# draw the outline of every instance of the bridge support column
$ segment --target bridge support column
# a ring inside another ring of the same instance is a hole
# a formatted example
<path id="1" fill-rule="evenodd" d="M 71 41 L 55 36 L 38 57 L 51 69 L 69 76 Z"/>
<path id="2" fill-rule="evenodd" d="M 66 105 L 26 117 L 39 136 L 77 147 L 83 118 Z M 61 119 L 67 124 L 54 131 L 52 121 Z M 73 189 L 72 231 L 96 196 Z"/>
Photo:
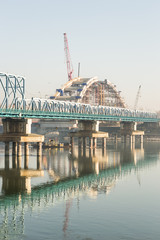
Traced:
<path id="1" fill-rule="evenodd" d="M 38 155 L 37 158 L 37 170 L 41 170 L 41 165 L 42 159 L 42 155 Z"/>
<path id="2" fill-rule="evenodd" d="M 5 168 L 6 170 L 9 169 L 9 142 L 5 142 Z"/>
<path id="3" fill-rule="evenodd" d="M 69 133 L 71 146 L 72 146 L 72 141 L 73 137 L 77 137 L 78 139 L 78 147 L 80 148 L 82 143 L 81 142 L 80 138 L 83 138 L 83 149 L 86 148 L 87 144 L 85 138 L 89 138 L 89 148 L 96 148 L 97 146 L 97 139 L 100 138 L 108 138 L 108 133 L 106 132 L 100 132 L 99 129 L 99 121 L 87 120 L 81 120 L 77 122 L 79 123 L 78 124 L 79 130 L 78 132 L 71 132 Z"/>
<path id="4" fill-rule="evenodd" d="M 116 133 L 114 140 L 115 143 L 117 143 L 117 135 Z"/>
<path id="5" fill-rule="evenodd" d="M 24 145 L 24 158 L 25 156 L 24 163 L 24 168 L 27 169 L 28 169 L 29 159 L 29 143 L 25 142 Z"/>
<path id="6" fill-rule="evenodd" d="M 9 142 L 5 142 L 5 155 L 8 156 L 9 156 Z"/>
<path id="7" fill-rule="evenodd" d="M 74 137 L 70 137 L 70 144 L 73 149 L 74 146 Z"/>
<path id="8" fill-rule="evenodd" d="M 12 145 L 12 166 L 14 169 L 17 168 L 17 142 L 13 142 Z"/>
<path id="9" fill-rule="evenodd" d="M 93 138 L 91 137 L 89 137 L 89 148 L 92 149 L 93 147 Z"/>
<path id="10" fill-rule="evenodd" d="M 140 136 L 142 140 L 144 133 L 144 131 L 138 131 L 137 128 L 137 123 L 133 122 L 122 122 L 121 125 L 121 137 L 124 136 L 122 137 L 127 138 L 128 135 L 130 138 L 130 142 L 133 146 L 134 144 L 135 146 L 136 136 Z"/>
<path id="11" fill-rule="evenodd" d="M 24 144 L 25 168 L 28 168 L 29 154 L 29 148 L 28 146 L 29 142 L 38 142 L 39 146 L 37 152 L 37 156 L 42 155 L 42 143 L 44 140 L 44 136 L 36 134 L 31 134 L 31 120 L 29 119 L 17 119 L 7 118 L 2 120 L 3 124 L 3 132 L 0 136 L 0 140 L 1 142 L 5 142 L 5 155 L 9 157 L 9 143 L 12 142 L 12 162 L 13 168 L 21 168 L 22 150 L 22 142 L 26 143 Z M 5 163 L 7 167 L 7 162 L 5 162 Z"/>
<path id="12" fill-rule="evenodd" d="M 41 156 L 42 154 L 42 142 L 37 142 L 37 156 Z"/>
<path id="13" fill-rule="evenodd" d="M 18 142 L 18 144 L 17 148 L 18 146 L 17 151 L 17 156 L 22 156 L 22 143 L 20 142 Z"/>
<path id="14" fill-rule="evenodd" d="M 106 138 L 102 138 L 102 148 L 106 148 Z"/>
<path id="15" fill-rule="evenodd" d="M 21 165 L 22 155 L 22 143 L 20 142 L 18 142 L 17 147 L 17 165 L 18 169 L 21 169 Z"/>
<path id="16" fill-rule="evenodd" d="M 17 156 L 17 142 L 13 142 L 12 145 L 12 154 L 13 156 Z"/>
<path id="17" fill-rule="evenodd" d="M 82 146 L 82 137 L 78 137 L 78 148 L 80 148 L 81 150 Z"/>
<path id="18" fill-rule="evenodd" d="M 17 168 L 20 169 L 21 169 L 21 163 L 22 157 L 23 156 L 19 155 L 17 157 Z"/>
<path id="19" fill-rule="evenodd" d="M 89 138 L 89 148 L 96 148 L 97 144 L 97 139 L 100 138 L 105 139 L 104 141 L 105 147 L 106 145 L 106 138 L 108 138 L 108 133 L 106 132 L 98 132 L 84 131 L 81 131 L 77 132 L 69 133 L 69 134 L 71 138 L 76 137 L 78 138 L 78 148 L 81 148 L 82 144 L 82 137 L 83 139 L 83 148 L 86 148 L 87 146 L 87 138 Z"/>
<path id="20" fill-rule="evenodd" d="M 12 158 L 12 168 L 15 169 L 17 168 L 17 155 L 13 155 Z"/>
<path id="21" fill-rule="evenodd" d="M 24 155 L 27 156 L 29 155 L 29 144 L 30 143 L 26 142 L 24 144 Z"/>
<path id="22" fill-rule="evenodd" d="M 37 142 L 37 170 L 40 170 L 41 168 L 42 152 L 42 142 Z"/>
<path id="23" fill-rule="evenodd" d="M 87 142 L 87 138 L 85 137 L 83 137 L 83 156 L 87 155 L 86 154 Z"/>
<path id="24" fill-rule="evenodd" d="M 87 146 L 87 139 L 84 135 L 83 140 L 83 148 L 84 150 Z"/>
<path id="25" fill-rule="evenodd" d="M 121 141 L 122 143 L 126 143 L 126 135 L 121 135 Z"/>
<path id="26" fill-rule="evenodd" d="M 27 169 L 28 169 L 29 159 L 29 143 L 25 142 L 24 145 L 24 168 Z"/>
<path id="27" fill-rule="evenodd" d="M 132 143 L 135 143 L 135 135 L 130 136 L 132 137 Z"/>
<path id="28" fill-rule="evenodd" d="M 93 148 L 96 148 L 97 146 L 97 138 L 93 137 Z"/>
<path id="29" fill-rule="evenodd" d="M 29 165 L 29 155 L 25 155 L 24 158 L 24 168 L 27 169 L 28 169 Z"/>
<path id="30" fill-rule="evenodd" d="M 89 132 L 87 131 L 94 132 L 98 132 L 99 130 L 99 121 L 87 120 L 79 120 L 78 123 L 78 127 L 80 131 L 85 131 Z"/>
<path id="31" fill-rule="evenodd" d="M 139 136 L 141 137 L 140 140 L 142 144 L 143 142 L 143 135 Z"/>

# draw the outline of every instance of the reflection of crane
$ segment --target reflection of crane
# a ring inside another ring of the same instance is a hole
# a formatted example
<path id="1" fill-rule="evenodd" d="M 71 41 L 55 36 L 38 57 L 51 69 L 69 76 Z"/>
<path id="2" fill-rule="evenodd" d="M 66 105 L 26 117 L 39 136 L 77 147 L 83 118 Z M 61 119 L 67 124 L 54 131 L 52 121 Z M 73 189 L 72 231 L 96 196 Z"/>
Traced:
<path id="1" fill-rule="evenodd" d="M 65 233 L 66 235 L 67 226 L 68 228 L 69 218 L 69 211 L 72 204 L 72 199 L 68 199 L 70 200 L 67 200 L 66 204 L 65 217 L 63 228 L 64 235 Z"/>
<path id="2" fill-rule="evenodd" d="M 66 33 L 64 33 L 64 49 L 66 57 L 67 70 L 68 76 L 68 80 L 70 80 L 74 77 L 72 77 L 73 71 L 73 69 L 70 56 L 69 50 L 68 41 Z"/>
<path id="3" fill-rule="evenodd" d="M 137 109 L 138 101 L 140 96 L 141 84 L 138 89 L 138 91 L 136 97 L 134 108 L 135 111 Z"/>

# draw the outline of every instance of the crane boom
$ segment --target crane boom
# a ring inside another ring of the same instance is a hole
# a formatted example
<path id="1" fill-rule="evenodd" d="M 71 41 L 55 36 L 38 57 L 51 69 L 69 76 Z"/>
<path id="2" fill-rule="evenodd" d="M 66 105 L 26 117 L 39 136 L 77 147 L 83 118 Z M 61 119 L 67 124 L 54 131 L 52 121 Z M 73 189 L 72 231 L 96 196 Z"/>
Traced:
<path id="1" fill-rule="evenodd" d="M 67 35 L 68 34 L 64 33 L 64 49 L 66 57 L 67 70 L 68 78 L 69 82 L 73 77 L 72 75 L 73 73 L 73 69 L 70 56 L 68 42 Z"/>

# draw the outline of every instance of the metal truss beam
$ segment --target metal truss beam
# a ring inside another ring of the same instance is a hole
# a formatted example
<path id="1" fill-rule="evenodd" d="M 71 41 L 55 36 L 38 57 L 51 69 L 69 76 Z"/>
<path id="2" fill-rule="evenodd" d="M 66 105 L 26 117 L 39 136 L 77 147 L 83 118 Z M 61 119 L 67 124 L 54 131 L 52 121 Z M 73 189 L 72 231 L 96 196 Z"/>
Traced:
<path id="1" fill-rule="evenodd" d="M 152 122 L 156 122 L 160 121 L 158 118 L 156 113 L 147 112 L 127 109 L 125 108 L 112 107 L 102 106 L 92 106 L 88 104 L 77 103 L 71 102 L 52 100 L 41 99 L 37 98 L 27 99 L 21 99 L 15 98 L 15 104 L 10 107 L 11 108 L 5 109 L 7 108 L 0 109 L 0 117 L 7 117 L 30 118 L 37 118 L 60 119 L 66 119 L 89 120 L 112 121 L 119 121 Z"/>
<path id="2" fill-rule="evenodd" d="M 25 97 L 25 79 L 22 77 L 17 77 L 12 75 L 8 75 L 1 73 L 0 74 L 0 88 L 1 88 L 3 92 L 2 97 L 3 97 L 2 101 L 0 105 L 0 108 L 7 108 L 5 109 L 12 108 L 15 104 L 16 98 L 18 97 L 22 99 L 22 101 Z"/>

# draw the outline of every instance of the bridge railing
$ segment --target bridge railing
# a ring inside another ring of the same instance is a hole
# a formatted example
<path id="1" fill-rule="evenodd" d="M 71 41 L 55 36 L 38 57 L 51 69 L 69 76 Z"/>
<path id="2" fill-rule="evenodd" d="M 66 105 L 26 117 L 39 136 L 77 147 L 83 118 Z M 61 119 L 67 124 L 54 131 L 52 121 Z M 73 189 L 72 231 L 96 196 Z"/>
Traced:
<path id="1" fill-rule="evenodd" d="M 148 112 L 123 108 L 116 107 L 100 106 L 92 106 L 88 104 L 79 103 L 63 101 L 36 98 L 28 99 L 21 99 L 18 98 L 15 100 L 15 104 L 11 106 L 11 109 L 27 111 L 52 113 L 56 113 L 77 114 L 95 115 L 112 116 L 122 117 L 143 118 L 158 118 L 156 113 L 152 112 Z"/>

